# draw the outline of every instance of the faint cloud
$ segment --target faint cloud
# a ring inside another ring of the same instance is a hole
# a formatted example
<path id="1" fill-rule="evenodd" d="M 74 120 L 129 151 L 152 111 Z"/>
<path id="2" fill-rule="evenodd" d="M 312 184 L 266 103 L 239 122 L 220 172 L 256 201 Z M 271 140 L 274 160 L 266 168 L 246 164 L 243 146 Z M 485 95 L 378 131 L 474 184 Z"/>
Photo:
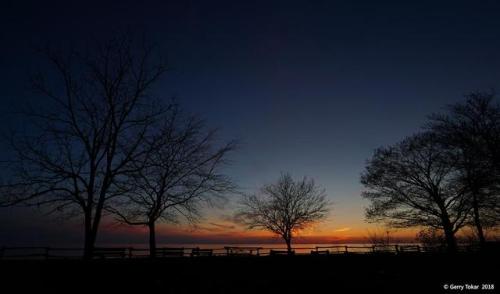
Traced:
<path id="1" fill-rule="evenodd" d="M 352 229 L 348 227 L 344 227 L 346 228 L 341 228 L 334 231 L 337 232 L 344 232 L 349 231 Z"/>
<path id="2" fill-rule="evenodd" d="M 233 225 L 229 225 L 221 224 L 210 222 L 209 225 L 223 229 L 233 229 L 236 227 Z"/>
<path id="3" fill-rule="evenodd" d="M 229 225 L 211 222 L 210 222 L 203 226 L 197 226 L 198 231 L 199 230 L 202 230 L 210 232 L 223 232 L 232 230 L 236 229 L 234 225 Z"/>

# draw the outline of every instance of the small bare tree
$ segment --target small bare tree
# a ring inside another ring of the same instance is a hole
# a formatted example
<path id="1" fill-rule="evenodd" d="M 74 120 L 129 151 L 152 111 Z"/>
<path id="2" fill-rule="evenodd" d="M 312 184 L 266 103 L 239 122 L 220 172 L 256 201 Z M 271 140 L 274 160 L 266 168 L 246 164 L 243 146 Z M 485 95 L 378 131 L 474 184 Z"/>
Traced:
<path id="1" fill-rule="evenodd" d="M 216 132 L 205 129 L 203 121 L 195 117 L 183 118 L 177 106 L 170 109 L 159 127 L 159 132 L 147 142 L 149 152 L 131 162 L 131 169 L 139 171 L 131 174 L 123 183 L 125 199 L 121 204 L 107 209 L 116 215 L 118 221 L 131 225 L 140 226 L 146 226 L 149 230 L 149 245 L 151 258 L 156 256 L 156 225 L 157 221 L 177 222 L 181 216 L 189 222 L 196 222 L 200 216 L 199 207 L 204 202 L 211 204 L 212 200 L 219 198 L 223 198 L 224 194 L 235 189 L 230 179 L 222 173 L 221 169 L 227 161 L 228 154 L 235 149 L 236 145 L 233 141 L 218 147 L 215 145 Z"/>
<path id="2" fill-rule="evenodd" d="M 150 88 L 167 70 L 161 61 L 153 59 L 153 47 L 138 44 L 126 36 L 102 43 L 85 52 L 72 50 L 59 54 L 52 50 L 44 51 L 53 70 L 33 77 L 34 89 L 44 97 L 45 105 L 27 113 L 31 123 L 26 134 L 13 136 L 11 143 L 16 157 L 8 161 L 9 176 L 0 187 L 3 205 L 46 205 L 52 207 L 52 212 L 70 211 L 74 215 L 83 217 L 84 227 L 84 257 L 91 258 L 105 207 L 122 192 L 116 185 L 124 176 L 137 171 L 129 164 L 149 151 L 144 143 L 152 131 L 153 124 L 166 109 L 148 96 Z"/>
<path id="3" fill-rule="evenodd" d="M 389 246 L 390 244 L 395 242 L 394 238 L 391 235 L 391 231 L 389 230 L 384 231 L 386 232 L 376 232 L 378 231 L 368 232 L 368 233 L 366 238 L 369 243 L 373 245 L 380 246 Z"/>
<path id="4" fill-rule="evenodd" d="M 446 241 L 444 235 L 441 230 L 435 229 L 437 228 L 425 228 L 419 231 L 416 236 L 416 240 L 429 250 L 432 248 L 440 247 L 437 248 L 446 246 Z"/>
<path id="5" fill-rule="evenodd" d="M 304 229 L 325 218 L 329 210 L 329 202 L 327 201 L 325 191 L 317 186 L 313 180 L 305 177 L 302 180 L 296 181 L 287 173 L 282 175 L 276 183 L 266 185 L 262 187 L 259 194 L 246 196 L 242 200 L 240 209 L 236 215 L 236 219 L 240 222 L 244 224 L 250 229 L 262 229 L 267 230 L 283 238 L 287 246 L 288 253 L 292 253 L 292 238 L 297 231 Z"/>

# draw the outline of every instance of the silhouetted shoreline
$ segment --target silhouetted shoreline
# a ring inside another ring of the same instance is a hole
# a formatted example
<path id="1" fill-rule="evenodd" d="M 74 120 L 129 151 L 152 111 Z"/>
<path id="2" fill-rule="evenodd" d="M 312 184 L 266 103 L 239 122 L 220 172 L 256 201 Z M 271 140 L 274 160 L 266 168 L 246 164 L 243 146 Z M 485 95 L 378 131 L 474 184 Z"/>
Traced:
<path id="1" fill-rule="evenodd" d="M 48 291 L 52 293 L 66 293 L 76 291 L 84 291 L 107 290 L 113 293 L 136 291 L 143 293 L 155 290 L 164 293 L 366 293 L 371 290 L 380 293 L 453 293 L 453 290 L 444 290 L 449 285 L 476 284 L 480 286 L 492 284 L 497 288 L 499 272 L 496 265 L 497 254 L 473 253 L 451 254 L 419 254 L 397 255 L 381 254 L 359 255 L 354 254 L 317 256 L 311 255 L 281 256 L 221 256 L 186 258 L 140 259 L 107 259 L 87 261 L 79 260 L 0 260 L 2 283 L 17 292 L 25 290 Z M 494 293 L 495 290 L 476 290 L 470 293 Z M 464 290 L 459 293 L 469 293 Z"/>

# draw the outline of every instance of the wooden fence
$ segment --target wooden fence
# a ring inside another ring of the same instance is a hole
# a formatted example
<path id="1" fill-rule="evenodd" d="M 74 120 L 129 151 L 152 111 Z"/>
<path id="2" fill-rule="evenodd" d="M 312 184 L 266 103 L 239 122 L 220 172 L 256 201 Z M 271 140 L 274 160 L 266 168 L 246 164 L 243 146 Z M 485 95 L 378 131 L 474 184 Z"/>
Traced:
<path id="1" fill-rule="evenodd" d="M 294 247 L 294 254 L 303 255 L 368 254 L 390 254 L 394 255 L 403 254 L 413 254 L 445 252 L 447 248 L 440 246 L 402 245 L 397 244 L 392 245 L 353 246 L 345 245 L 336 245 L 309 247 Z M 157 248 L 157 257 L 186 257 L 209 256 L 259 256 L 274 255 L 273 252 L 283 252 L 284 248 L 272 247 L 237 247 L 210 248 L 186 247 L 179 248 L 165 247 Z M 80 259 L 83 255 L 83 248 L 37 247 L 5 247 L 0 247 L 0 259 Z M 94 251 L 94 259 L 127 258 L 145 258 L 149 257 L 149 250 L 144 248 L 124 247 L 97 247 Z M 465 252 L 471 252 L 478 251 L 478 247 L 467 245 L 460 245 L 458 251 Z"/>

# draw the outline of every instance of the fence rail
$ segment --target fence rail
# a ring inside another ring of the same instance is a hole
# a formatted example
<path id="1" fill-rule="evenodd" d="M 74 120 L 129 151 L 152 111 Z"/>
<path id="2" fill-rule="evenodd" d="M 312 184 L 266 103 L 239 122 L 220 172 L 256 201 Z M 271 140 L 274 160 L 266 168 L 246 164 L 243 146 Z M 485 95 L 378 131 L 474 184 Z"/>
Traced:
<path id="1" fill-rule="evenodd" d="M 445 252 L 446 248 L 442 246 L 433 246 L 411 245 L 393 244 L 389 245 L 354 246 L 344 245 L 336 245 L 309 247 L 294 247 L 294 254 L 305 255 L 366 254 L 409 254 L 428 253 Z M 157 257 L 184 257 L 207 256 L 266 256 L 278 251 L 282 252 L 285 249 L 281 247 L 244 247 L 232 246 L 234 247 L 212 248 L 186 247 L 179 248 L 165 247 L 157 248 Z M 83 248 L 37 247 L 8 247 L 4 246 L 0 248 L 0 259 L 80 259 L 83 255 Z M 146 258 L 150 256 L 149 249 L 129 247 L 99 247 L 95 249 L 94 258 L 100 259 L 133 258 Z M 474 252 L 479 250 L 478 246 L 462 245 L 457 248 L 462 252 Z M 173 252 L 175 250 L 176 254 L 168 254 Z"/>

